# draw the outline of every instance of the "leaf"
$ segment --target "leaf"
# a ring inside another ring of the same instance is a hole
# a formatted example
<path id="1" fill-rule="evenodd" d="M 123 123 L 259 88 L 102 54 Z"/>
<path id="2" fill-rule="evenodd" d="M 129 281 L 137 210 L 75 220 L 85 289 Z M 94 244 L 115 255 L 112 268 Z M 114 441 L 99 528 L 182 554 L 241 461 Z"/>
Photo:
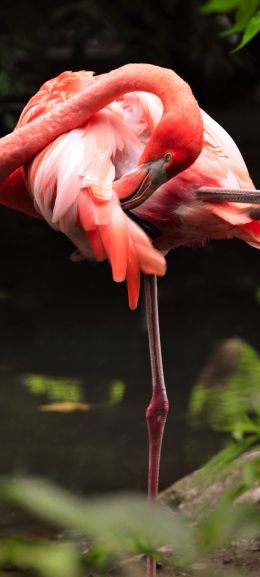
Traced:
<path id="1" fill-rule="evenodd" d="M 105 546 L 105 544 L 100 545 L 95 545 L 93 546 L 83 554 L 82 559 L 83 565 L 88 571 L 92 569 L 96 572 L 100 573 L 109 574 L 109 570 L 112 564 L 114 564 L 116 556 L 111 552 L 111 548 Z"/>
<path id="2" fill-rule="evenodd" d="M 240 43 L 239 44 L 232 52 L 233 53 L 241 49 L 242 48 L 259 33 L 260 29 L 260 9 L 251 19 L 248 23 L 245 30 Z"/>
<path id="3" fill-rule="evenodd" d="M 202 13 L 212 13 L 217 12 L 222 13 L 229 12 L 233 10 L 239 6 L 240 2 L 240 0 L 209 0 L 206 4 L 199 8 Z"/>
<path id="4" fill-rule="evenodd" d="M 246 463 L 244 467 L 242 472 L 243 474 L 243 481 L 246 489 L 251 488 L 255 482 L 256 481 L 258 480 L 260 472 L 260 459 L 256 459 L 251 462 L 247 463 Z"/>
<path id="5" fill-rule="evenodd" d="M 198 530 L 199 536 L 199 540 L 202 546 L 202 550 L 208 551 L 228 544 L 235 539 L 248 538 L 256 537 L 260 528 L 260 517 L 254 506 L 248 504 L 244 504 L 239 506 L 233 506 L 228 492 L 225 492 L 215 507 L 210 510 L 204 522 L 201 523 Z"/>
<path id="6" fill-rule="evenodd" d="M 197 383 L 193 389 L 190 404 L 189 410 L 191 417 L 198 417 L 206 406 L 207 405 L 210 392 L 201 383 Z"/>
<path id="7" fill-rule="evenodd" d="M 210 388 L 207 384 L 207 380 L 202 375 L 199 382 L 194 386 L 191 397 L 190 406 L 190 415 L 198 421 L 198 417 L 204 414 L 207 420 L 213 429 L 226 432 L 243 433 L 257 433 L 260 437 L 260 425 L 259 421 L 260 401 L 260 357 L 257 351 L 245 342 L 241 341 L 239 344 L 239 355 L 234 365 L 223 383 L 218 381 L 216 368 L 221 362 L 221 357 L 218 351 L 212 355 L 206 365 L 204 372 L 207 375 L 209 371 L 213 374 Z"/>
<path id="8" fill-rule="evenodd" d="M 78 577 L 80 570 L 80 558 L 75 549 L 71 546 L 67 544 L 62 544 L 62 546 L 48 542 L 30 542 L 26 540 L 10 538 L 2 538 L 0 541 L 0 563 L 2 566 L 11 564 L 22 569 L 27 569 L 36 571 L 45 577 Z"/>
<path id="9" fill-rule="evenodd" d="M 110 402 L 112 405 L 120 403 L 123 399 L 126 386 L 124 382 L 117 380 L 112 383 L 110 391 Z"/>
<path id="10" fill-rule="evenodd" d="M 245 2 L 241 2 L 239 6 L 237 11 L 234 25 L 221 33 L 221 36 L 224 36 L 237 33 L 244 31 L 248 24 L 250 20 L 254 15 L 259 5 L 259 0 L 248 0 Z"/>
<path id="11" fill-rule="evenodd" d="M 226 475 L 236 467 L 236 459 L 254 445 L 258 438 L 254 436 L 251 436 L 245 440 L 241 440 L 240 442 L 233 442 L 213 456 L 202 468 L 197 471 L 194 478 L 206 487 L 214 483 L 219 475 L 222 477 Z"/>
<path id="12" fill-rule="evenodd" d="M 136 553 L 136 542 L 144 552 L 155 551 L 166 543 L 173 543 L 177 556 L 184 559 L 193 558 L 196 554 L 195 542 L 191 530 L 181 515 L 167 512 L 157 505 L 151 505 L 143 498 L 139 496 L 127 495 L 87 500 L 81 499 L 60 488 L 49 482 L 38 479 L 30 479 L 20 478 L 14 481 L 4 480 L 0 481 L 0 500 L 16 504 L 37 515 L 56 526 L 78 531 L 81 535 L 93 538 L 119 555 L 123 552 Z"/>
<path id="13" fill-rule="evenodd" d="M 255 421 L 246 415 L 243 415 L 241 419 L 226 425 L 221 425 L 219 430 L 223 432 L 230 432 L 233 437 L 238 440 L 243 439 L 245 434 L 256 434 L 260 438 L 260 421 L 257 420 Z M 216 428 L 217 431 L 217 427 Z"/>
<path id="14" fill-rule="evenodd" d="M 82 395 L 82 381 L 76 378 L 60 377 L 29 373 L 21 376 L 21 381 L 31 393 L 35 395 L 47 395 L 52 401 L 63 402 L 80 403 Z"/>

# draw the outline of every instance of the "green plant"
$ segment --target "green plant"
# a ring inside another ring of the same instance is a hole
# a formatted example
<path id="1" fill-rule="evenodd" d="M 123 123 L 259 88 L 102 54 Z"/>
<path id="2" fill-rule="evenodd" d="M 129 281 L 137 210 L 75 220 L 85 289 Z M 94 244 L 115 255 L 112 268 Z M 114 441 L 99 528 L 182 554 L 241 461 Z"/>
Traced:
<path id="1" fill-rule="evenodd" d="M 231 505 L 235 495 L 229 489 L 198 523 L 190 525 L 190 520 L 182 515 L 148 503 L 143 497 L 130 495 L 113 496 L 85 500 L 40 479 L 19 479 L 15 480 L 5 479 L 0 482 L 0 500 L 5 504 L 18 506 L 39 517 L 55 528 L 54 533 L 63 528 L 64 533 L 62 538 L 50 541 L 32 538 L 5 537 L 0 539 L 0 567 L 13 566 L 22 570 L 31 570 L 38 575 L 45 577 L 83 577 L 89 574 L 94 575 L 107 574 L 109 568 L 117 566 L 120 574 L 125 574 L 128 569 L 133 575 L 133 566 L 123 563 L 124 560 L 137 554 L 151 555 L 164 565 L 190 571 L 193 563 L 218 547 L 234 539 L 254 537 L 260 529 L 260 518 L 249 503 L 235 508 Z M 167 544 L 172 554 L 165 555 L 163 548 Z M 212 574 L 209 563 L 209 572 L 202 575 L 208 577 Z"/>
<path id="2" fill-rule="evenodd" d="M 216 379 L 208 388 L 204 382 L 199 381 L 194 387 L 190 404 L 190 414 L 195 426 L 199 426 L 203 415 L 207 425 L 215 431 L 228 434 L 228 444 L 208 461 L 198 472 L 198 476 L 208 486 L 213 483 L 218 475 L 225 475 L 232 472 L 237 465 L 236 459 L 250 449 L 255 451 L 256 456 L 244 464 L 241 471 L 239 486 L 236 486 L 236 491 L 242 493 L 260 481 L 260 466 L 259 462 L 260 434 L 260 355 L 249 344 L 238 340 L 239 350 L 238 357 L 231 373 L 225 382 L 220 382 Z M 213 368 L 221 362 L 219 350 L 217 355 L 213 355 L 207 368 Z"/>
<path id="3" fill-rule="evenodd" d="M 260 30 L 260 19 L 259 0 L 208 0 L 208 2 L 201 7 L 201 11 L 206 14 L 215 13 L 227 14 L 231 13 L 235 22 L 220 33 L 223 36 L 228 36 L 236 34 L 240 34 L 240 40 L 234 51 L 240 50 L 242 48 L 256 36 Z"/>

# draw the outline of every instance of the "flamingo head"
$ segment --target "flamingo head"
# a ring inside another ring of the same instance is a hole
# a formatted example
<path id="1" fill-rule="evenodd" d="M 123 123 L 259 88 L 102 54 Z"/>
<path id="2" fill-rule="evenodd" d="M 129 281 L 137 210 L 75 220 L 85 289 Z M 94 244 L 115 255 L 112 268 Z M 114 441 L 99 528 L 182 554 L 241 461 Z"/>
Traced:
<path id="1" fill-rule="evenodd" d="M 145 201 L 157 189 L 164 183 L 189 167 L 196 159 L 200 154 L 203 144 L 203 126 L 200 114 L 197 110 L 194 111 L 182 110 L 181 115 L 171 112 L 165 114 L 154 130 L 150 139 L 147 144 L 136 168 L 122 177 L 113 185 L 121 201 L 122 207 L 127 210 L 135 208 Z"/>
<path id="2" fill-rule="evenodd" d="M 168 180 L 167 169 L 167 165 L 171 160 L 171 153 L 166 153 L 165 157 L 149 162 L 143 163 L 113 183 L 113 188 L 120 199 L 121 205 L 124 210 L 128 210 L 136 207 L 143 203 L 146 199 L 150 197 L 159 186 Z"/>

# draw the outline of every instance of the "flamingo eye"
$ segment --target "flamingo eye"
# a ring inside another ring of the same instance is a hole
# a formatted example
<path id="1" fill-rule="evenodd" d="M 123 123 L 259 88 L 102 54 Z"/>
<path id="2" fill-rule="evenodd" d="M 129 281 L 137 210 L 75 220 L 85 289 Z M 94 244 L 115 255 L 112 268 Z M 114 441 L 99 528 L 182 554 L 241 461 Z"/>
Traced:
<path id="1" fill-rule="evenodd" d="M 169 162 L 171 161 L 173 157 L 171 153 L 166 153 L 164 157 L 165 162 Z"/>

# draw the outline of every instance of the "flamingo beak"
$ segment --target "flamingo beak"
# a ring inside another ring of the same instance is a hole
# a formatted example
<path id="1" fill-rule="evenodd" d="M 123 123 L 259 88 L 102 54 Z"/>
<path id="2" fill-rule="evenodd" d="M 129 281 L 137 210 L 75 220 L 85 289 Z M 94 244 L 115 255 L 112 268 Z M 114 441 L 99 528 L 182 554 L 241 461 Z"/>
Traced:
<path id="1" fill-rule="evenodd" d="M 165 167 L 165 160 L 164 157 L 159 159 L 142 164 L 138 166 L 132 171 L 128 173 L 113 183 L 113 187 L 120 199 L 121 205 L 124 210 L 129 210 L 137 207 L 150 197 L 159 186 L 168 180 L 168 178 Z"/>
<path id="2" fill-rule="evenodd" d="M 238 203 L 253 204 L 260 205 L 260 190 L 254 189 L 229 189 L 209 187 L 203 187 L 197 190 L 196 195 L 199 200 L 214 202 L 227 202 Z M 253 210 L 257 210 L 256 215 L 260 213 L 260 208 L 252 209 Z"/>

